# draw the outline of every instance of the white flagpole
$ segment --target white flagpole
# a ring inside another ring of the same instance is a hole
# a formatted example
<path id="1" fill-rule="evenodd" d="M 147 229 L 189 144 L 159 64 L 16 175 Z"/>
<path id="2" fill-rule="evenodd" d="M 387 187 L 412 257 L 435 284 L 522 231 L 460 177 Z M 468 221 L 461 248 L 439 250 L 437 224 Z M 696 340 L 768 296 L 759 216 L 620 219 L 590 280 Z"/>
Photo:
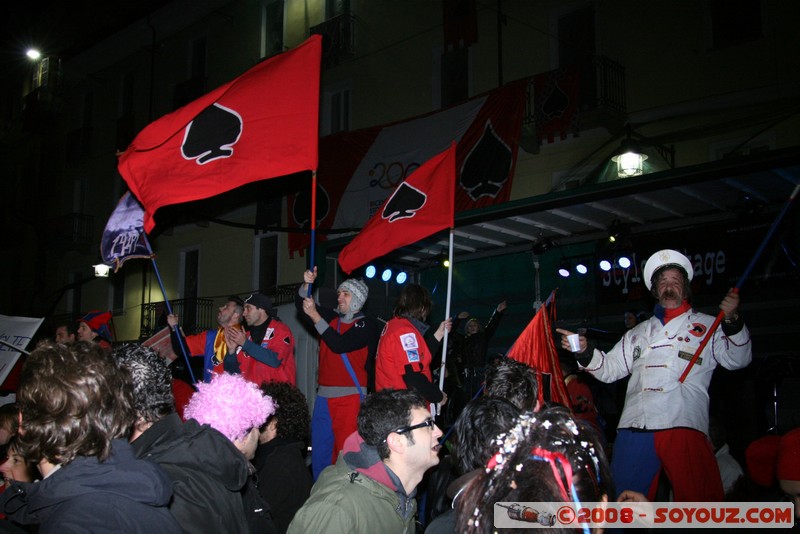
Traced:
<path id="1" fill-rule="evenodd" d="M 452 275 L 454 267 L 453 252 L 454 230 L 451 226 L 449 233 L 449 243 L 448 258 L 449 264 L 447 276 L 447 291 L 446 298 L 445 321 L 450 317 L 451 309 Z M 447 354 L 448 338 L 448 331 L 445 329 L 442 345 L 442 358 L 439 381 L 439 387 L 443 392 L 444 386 Z M 441 411 L 441 405 L 437 404 L 436 408 L 437 416 Z"/>

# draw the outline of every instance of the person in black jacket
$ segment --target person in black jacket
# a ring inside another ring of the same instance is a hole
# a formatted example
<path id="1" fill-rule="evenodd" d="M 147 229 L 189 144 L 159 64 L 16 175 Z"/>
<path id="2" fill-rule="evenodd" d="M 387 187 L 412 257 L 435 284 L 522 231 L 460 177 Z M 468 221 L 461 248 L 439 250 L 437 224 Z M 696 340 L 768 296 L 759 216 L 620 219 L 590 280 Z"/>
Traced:
<path id="1" fill-rule="evenodd" d="M 253 462 L 258 478 L 258 488 L 261 495 L 268 503 L 279 532 L 285 533 L 295 514 L 308 498 L 313 484 L 311 473 L 306 463 L 306 454 L 310 417 L 306 398 L 300 390 L 291 384 L 274 381 L 261 386 L 262 391 L 273 400 L 277 407 L 275 411 L 260 428 L 259 444 Z"/>
<path id="2" fill-rule="evenodd" d="M 203 425 L 208 425 L 222 433 L 237 448 L 247 461 L 249 475 L 241 495 L 250 533 L 269 534 L 277 532 L 269 504 L 261 496 L 258 489 L 258 481 L 255 468 L 250 462 L 254 458 L 259 436 L 259 428 L 275 410 L 275 404 L 269 396 L 265 396 L 257 386 L 239 374 L 222 373 L 214 376 L 210 383 L 199 383 L 197 387 L 198 391 L 193 395 L 185 409 L 184 414 L 188 419 L 193 419 Z"/>
<path id="3" fill-rule="evenodd" d="M 174 497 L 168 508 L 185 532 L 216 532 L 247 533 L 248 527 L 242 505 L 241 492 L 249 476 L 247 460 L 225 436 L 208 426 L 201 426 L 194 420 L 182 421 L 175 412 L 170 372 L 165 361 L 152 348 L 127 343 L 113 351 L 123 369 L 128 371 L 133 386 L 136 421 L 131 440 L 136 456 L 159 464 L 173 480 Z"/>
<path id="4" fill-rule="evenodd" d="M 167 508 L 172 495 L 172 485 L 168 476 L 157 464 L 137 459 L 127 439 L 135 421 L 132 388 L 111 353 L 94 343 L 80 342 L 68 345 L 47 342 L 40 345 L 30 354 L 22 371 L 17 396 L 21 419 L 17 445 L 22 456 L 36 462 L 44 479 L 35 483 L 14 482 L 0 497 L 0 511 L 13 520 L 24 525 L 39 524 L 39 533 L 108 532 L 143 533 L 178 533 L 182 530 Z"/>
<path id="5" fill-rule="evenodd" d="M 448 360 L 449 367 L 455 376 L 455 380 L 458 389 L 448 410 L 451 418 L 455 419 L 463 408 L 479 391 L 484 380 L 484 374 L 487 364 L 487 354 L 488 344 L 498 327 L 507 307 L 506 301 L 502 301 L 496 307 L 486 324 L 482 325 L 478 319 L 469 315 L 466 311 L 459 313 L 453 322 L 452 333 L 452 355 Z M 468 318 L 462 333 L 457 330 L 461 321 Z"/>

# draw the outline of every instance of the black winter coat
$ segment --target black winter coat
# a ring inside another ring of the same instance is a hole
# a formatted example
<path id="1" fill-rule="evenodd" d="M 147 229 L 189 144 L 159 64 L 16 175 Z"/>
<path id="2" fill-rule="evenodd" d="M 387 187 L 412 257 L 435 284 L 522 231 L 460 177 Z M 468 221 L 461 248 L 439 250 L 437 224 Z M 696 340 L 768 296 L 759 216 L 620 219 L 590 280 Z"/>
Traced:
<path id="1" fill-rule="evenodd" d="M 229 439 L 208 425 L 200 425 L 193 418 L 183 423 L 176 414 L 171 414 L 154 424 L 132 443 L 136 456 L 158 463 L 170 477 L 173 483 L 174 497 L 169 509 L 185 532 L 200 533 L 245 533 L 249 530 L 243 507 L 241 491 L 248 479 L 248 461 Z"/>
<path id="2" fill-rule="evenodd" d="M 165 472 L 155 464 L 135 458 L 130 444 L 124 440 L 113 440 L 112 455 L 104 462 L 99 462 L 97 458 L 80 456 L 37 483 L 14 482 L 0 497 L 0 509 L 11 519 L 22 524 L 40 524 L 39 533 L 104 533 L 179 534 L 181 529 L 167 507 L 172 495 L 171 483 Z"/>

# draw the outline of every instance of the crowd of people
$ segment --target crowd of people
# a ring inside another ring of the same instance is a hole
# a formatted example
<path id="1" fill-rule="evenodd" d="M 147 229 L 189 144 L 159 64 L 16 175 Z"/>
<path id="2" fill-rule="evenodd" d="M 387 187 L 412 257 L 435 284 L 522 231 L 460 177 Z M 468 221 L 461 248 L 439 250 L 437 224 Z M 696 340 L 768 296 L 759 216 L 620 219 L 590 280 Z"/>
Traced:
<path id="1" fill-rule="evenodd" d="M 363 280 L 347 279 L 338 286 L 336 307 L 323 307 L 314 291 L 317 269 L 306 270 L 295 300 L 297 311 L 320 339 L 318 387 L 310 400 L 296 387 L 294 337 L 266 295 L 230 296 L 218 310 L 218 329 L 184 337 L 177 316 L 168 316 L 174 348 L 203 359 L 203 374 L 194 385 L 179 385 L 168 360 L 146 344 L 126 343 L 113 346 L 108 313 L 89 312 L 74 325 L 58 324 L 52 341 L 41 342 L 26 359 L 16 390 L 16 403 L 0 406 L 0 444 L 4 449 L 0 530 L 15 532 L 404 532 L 494 532 L 496 503 L 547 502 L 773 500 L 789 497 L 800 510 L 800 430 L 764 437 L 748 447 L 746 468 L 739 470 L 726 445 L 724 428 L 709 419 L 709 384 L 716 365 L 738 370 L 749 364 L 753 351 L 735 290 L 719 303 L 724 319 L 687 373 L 683 373 L 715 319 L 691 308 L 692 262 L 674 250 L 661 250 L 645 263 L 644 280 L 656 303 L 652 317 L 637 317 L 614 348 L 600 351 L 590 337 L 578 333 L 578 346 L 569 344 L 574 332 L 559 328 L 560 360 L 569 406 L 542 397 L 542 371 L 504 356 L 489 357 L 487 345 L 508 306 L 498 303 L 486 325 L 464 313 L 429 327 L 433 304 L 429 291 L 413 283 L 403 288 L 390 319 L 384 324 L 363 312 L 370 292 Z M 587 382 L 614 382 L 628 378 L 624 405 L 612 444 Z M 446 385 L 442 391 L 433 375 L 445 332 L 454 334 Z M 458 406 L 443 417 L 435 409 L 449 403 Z M 520 516 L 512 505 L 508 517 Z M 457 327 L 469 317 L 463 333 Z"/>

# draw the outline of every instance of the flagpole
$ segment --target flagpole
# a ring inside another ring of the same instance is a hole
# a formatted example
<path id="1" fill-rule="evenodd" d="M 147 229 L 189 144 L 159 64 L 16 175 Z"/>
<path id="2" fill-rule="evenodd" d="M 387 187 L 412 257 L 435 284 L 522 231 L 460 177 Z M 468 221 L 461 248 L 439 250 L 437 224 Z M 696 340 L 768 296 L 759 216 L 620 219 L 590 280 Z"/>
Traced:
<path id="1" fill-rule="evenodd" d="M 12 344 L 1 339 L 0 340 L 0 344 L 1 344 L 9 348 L 14 351 L 19 352 L 27 356 L 31 354 L 30 353 L 24 349 L 17 347 Z"/>
<path id="2" fill-rule="evenodd" d="M 766 235 L 746 269 L 737 282 L 733 290 L 737 294 L 754 267 L 774 233 L 800 191 L 800 182 L 795 187 L 781 211 L 773 222 Z M 717 328 L 724 317 L 724 313 L 721 309 L 710 328 L 679 379 L 679 383 L 683 383 Z"/>
<path id="3" fill-rule="evenodd" d="M 152 250 L 151 246 L 147 237 L 146 232 L 142 231 L 141 234 L 149 254 L 163 297 L 169 315 L 173 314 L 172 308 L 167 296 L 155 259 L 155 255 Z M 176 333 L 177 338 L 186 363 L 189 374 L 192 381 L 192 385 L 196 385 L 196 379 L 193 373 L 189 359 L 188 352 L 183 339 L 177 326 L 173 327 L 170 325 L 171 330 Z"/>
<path id="4" fill-rule="evenodd" d="M 311 233 L 310 236 L 310 247 L 309 258 L 310 264 L 309 269 L 313 272 L 315 265 L 315 247 L 316 225 L 316 202 L 317 180 L 317 174 L 316 170 L 312 170 L 311 195 L 311 203 L 310 226 Z M 312 284 L 308 284 L 308 296 L 310 297 L 313 291 Z"/>
<path id="5" fill-rule="evenodd" d="M 446 305 L 445 314 L 445 320 L 450 319 L 451 307 L 452 275 L 454 267 L 453 252 L 454 230 L 451 226 L 449 233 L 448 258 L 449 263 L 447 281 Z M 442 346 L 442 361 L 440 370 L 439 385 L 440 390 L 444 391 L 444 384 L 447 354 L 448 336 L 448 330 L 445 328 Z M 440 413 L 441 405 L 437 404 L 437 415 Z"/>

